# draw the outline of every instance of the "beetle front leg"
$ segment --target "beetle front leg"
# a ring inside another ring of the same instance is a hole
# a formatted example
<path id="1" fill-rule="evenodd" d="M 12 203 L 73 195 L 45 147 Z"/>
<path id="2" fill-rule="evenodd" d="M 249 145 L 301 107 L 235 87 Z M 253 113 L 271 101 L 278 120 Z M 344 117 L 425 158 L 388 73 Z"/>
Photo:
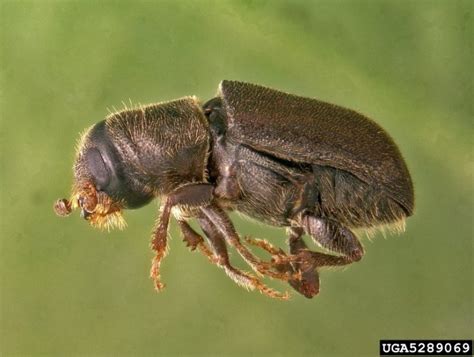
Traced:
<path id="1" fill-rule="evenodd" d="M 167 250 L 167 235 L 169 222 L 170 218 L 171 210 L 175 205 L 186 205 L 190 207 L 198 207 L 209 203 L 212 199 L 213 185 L 206 183 L 193 183 L 177 189 L 167 197 L 157 224 L 154 230 L 151 245 L 152 250 L 155 251 L 155 257 L 153 258 L 150 272 L 150 276 L 154 282 L 155 288 L 158 291 L 162 290 L 164 286 L 160 279 L 160 268 L 162 259 L 166 256 Z"/>
<path id="2" fill-rule="evenodd" d="M 159 223 L 154 230 L 153 234 L 153 238 L 150 245 L 155 254 L 154 258 L 153 258 L 150 272 L 150 276 L 154 282 L 155 290 L 160 291 L 164 288 L 164 284 L 161 283 L 160 274 L 160 267 L 162 259 L 166 256 L 167 252 L 167 235 L 168 227 L 172 205 L 168 200 L 165 204 L 162 212 L 159 219 Z"/>
<path id="3" fill-rule="evenodd" d="M 264 262 L 259 259 L 250 252 L 240 241 L 238 234 L 237 234 L 233 225 L 226 213 L 219 207 L 215 205 L 210 205 L 205 207 L 201 207 L 201 210 L 205 217 L 211 221 L 223 236 L 238 252 L 241 256 L 252 268 L 256 272 L 262 275 L 265 275 L 280 280 L 287 281 L 294 278 L 293 274 L 286 272 L 277 272 L 273 270 L 274 266 L 272 263 Z"/>

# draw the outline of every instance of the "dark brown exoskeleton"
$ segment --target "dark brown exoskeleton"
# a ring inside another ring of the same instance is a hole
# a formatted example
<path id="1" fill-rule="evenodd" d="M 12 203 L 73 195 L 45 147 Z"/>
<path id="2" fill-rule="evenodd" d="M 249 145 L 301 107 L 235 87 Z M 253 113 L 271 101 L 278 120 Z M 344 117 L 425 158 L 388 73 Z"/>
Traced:
<path id="1" fill-rule="evenodd" d="M 223 268 L 232 280 L 248 289 L 256 289 L 269 296 L 283 299 L 289 297 L 266 286 L 258 277 L 265 276 L 288 281 L 294 289 L 307 297 L 314 297 L 319 291 L 318 268 L 346 265 L 361 259 L 365 251 L 352 229 L 369 229 L 387 226 L 403 229 L 406 216 L 413 215 L 414 193 L 409 173 L 402 157 L 394 142 L 380 126 L 357 112 L 313 99 L 304 98 L 256 85 L 233 81 L 222 81 L 217 97 L 202 105 L 193 97 L 126 110 L 111 115 L 88 130 L 81 140 L 74 168 L 75 178 L 71 200 L 62 199 L 56 202 L 55 209 L 59 215 L 68 215 L 73 208 L 80 207 L 84 218 L 94 225 L 101 227 L 123 226 L 122 209 L 141 207 L 157 197 L 162 198 L 161 213 L 154 230 L 151 246 L 155 252 L 151 272 L 157 291 L 162 289 L 159 265 L 166 253 L 168 225 L 171 214 L 176 218 L 185 240 L 192 250 L 199 249 L 212 262 Z M 246 238 L 246 245 L 242 242 L 226 212 L 232 209 L 268 224 L 287 228 L 289 236 L 289 255 L 265 240 Z M 232 245 L 258 275 L 243 272 L 231 265 L 227 251 L 227 244 Z M 309 235 L 319 246 L 337 255 L 309 250 L 302 239 L 303 234 Z M 271 261 L 260 260 L 248 248 L 249 244 L 261 247 L 272 255 Z M 196 219 L 205 235 L 205 240 L 187 223 L 191 219 Z"/>

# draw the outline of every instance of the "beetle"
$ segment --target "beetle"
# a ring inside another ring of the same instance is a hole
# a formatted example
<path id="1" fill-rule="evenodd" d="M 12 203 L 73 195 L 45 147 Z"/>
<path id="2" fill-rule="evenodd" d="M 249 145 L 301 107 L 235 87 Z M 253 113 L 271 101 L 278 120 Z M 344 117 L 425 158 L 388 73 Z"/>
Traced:
<path id="1" fill-rule="evenodd" d="M 162 203 L 152 236 L 151 247 L 155 253 L 150 274 L 156 290 L 163 289 L 160 272 L 161 263 L 167 252 L 168 226 L 171 216 L 175 217 L 187 245 L 193 250 L 198 249 L 213 263 L 224 269 L 228 276 L 239 285 L 251 290 L 256 289 L 273 298 L 287 299 L 289 295 L 274 290 L 263 283 L 261 277 L 265 276 L 286 281 L 298 292 L 309 298 L 319 294 L 319 271 L 321 267 L 344 266 L 360 260 L 365 252 L 353 229 L 367 230 L 387 226 L 403 231 L 406 218 L 414 213 L 414 191 L 410 174 L 399 150 L 389 135 L 375 122 L 355 111 L 314 99 L 298 96 L 262 86 L 243 82 L 225 80 L 220 83 L 217 96 L 202 105 L 196 97 L 185 97 L 171 101 L 125 109 L 110 115 L 87 130 L 80 140 L 74 165 L 74 181 L 71 198 L 56 201 L 54 208 L 58 215 L 66 216 L 75 208 L 80 208 L 82 217 L 95 226 L 103 228 L 123 227 L 122 210 L 142 207 L 158 197 Z M 267 224 L 286 228 L 289 236 L 289 254 L 263 239 L 240 239 L 228 215 L 229 211 L 236 211 Z M 255 273 L 248 273 L 234 267 L 229 260 L 227 244 L 233 246 Z M 252 253 L 249 246 L 258 246 L 271 254 L 271 260 L 260 259 Z M 326 251 L 310 251 L 302 238 L 305 234 Z M 205 239 L 190 226 L 190 219 L 196 219 L 204 234 Z"/>

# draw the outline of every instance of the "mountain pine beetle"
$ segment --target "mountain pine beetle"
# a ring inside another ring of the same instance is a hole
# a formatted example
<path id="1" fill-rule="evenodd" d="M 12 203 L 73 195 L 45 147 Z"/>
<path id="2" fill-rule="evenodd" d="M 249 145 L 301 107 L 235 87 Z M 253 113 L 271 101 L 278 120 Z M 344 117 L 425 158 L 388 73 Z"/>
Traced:
<path id="1" fill-rule="evenodd" d="M 365 250 L 352 230 L 357 228 L 367 230 L 384 226 L 403 229 L 405 219 L 414 213 L 414 194 L 412 182 L 406 165 L 395 143 L 379 125 L 355 111 L 317 100 L 296 96 L 253 84 L 227 80 L 220 83 L 217 96 L 202 105 L 194 96 L 120 111 L 93 126 L 81 137 L 74 166 L 74 183 L 70 200 L 62 199 L 55 203 L 55 212 L 63 216 L 80 207 L 82 216 L 94 226 L 109 228 L 116 226 L 123 227 L 122 210 L 138 208 L 159 197 L 162 203 L 151 242 L 155 256 L 152 262 L 151 275 L 156 289 L 161 291 L 160 264 L 167 251 L 167 235 L 170 216 L 175 216 L 186 242 L 192 250 L 198 249 L 213 263 L 224 269 L 228 276 L 239 285 L 251 290 L 256 289 L 270 297 L 286 299 L 288 294 L 275 291 L 264 284 L 259 277 L 265 276 L 286 281 L 298 292 L 309 298 L 319 293 L 319 268 L 346 265 L 361 259 Z M 242 242 L 226 212 L 234 210 L 268 224 L 287 228 L 289 236 L 289 254 L 264 240 L 247 238 Z M 231 244 L 257 274 L 246 273 L 231 265 L 226 245 Z M 308 249 L 302 238 L 305 233 L 328 252 L 314 252 Z M 272 260 L 266 261 L 257 257 L 249 250 L 248 245 L 258 246 L 271 254 Z M 205 235 L 206 240 L 187 223 L 191 219 L 196 219 Z"/>

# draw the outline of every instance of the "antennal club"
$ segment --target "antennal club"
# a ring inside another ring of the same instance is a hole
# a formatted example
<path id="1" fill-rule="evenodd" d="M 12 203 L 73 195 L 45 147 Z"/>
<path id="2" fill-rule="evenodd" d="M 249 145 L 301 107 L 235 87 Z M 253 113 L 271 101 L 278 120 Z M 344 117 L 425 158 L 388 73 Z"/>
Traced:
<path id="1" fill-rule="evenodd" d="M 64 217 L 69 215 L 72 211 L 71 202 L 66 199 L 62 198 L 64 199 L 59 199 L 55 202 L 54 206 L 54 210 L 57 215 L 60 216 Z"/>

